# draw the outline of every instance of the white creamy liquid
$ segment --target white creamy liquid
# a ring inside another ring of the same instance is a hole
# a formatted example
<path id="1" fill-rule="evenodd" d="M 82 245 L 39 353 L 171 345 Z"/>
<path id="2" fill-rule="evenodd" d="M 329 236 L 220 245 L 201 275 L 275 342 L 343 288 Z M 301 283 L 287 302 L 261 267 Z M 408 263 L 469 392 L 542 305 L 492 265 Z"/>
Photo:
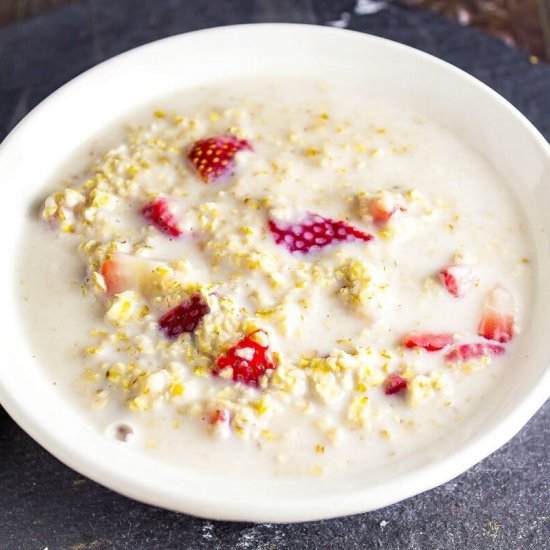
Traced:
<path id="1" fill-rule="evenodd" d="M 509 190 L 494 168 L 446 127 L 402 106 L 387 103 L 373 91 L 348 84 L 286 81 L 231 82 L 162 100 L 125 121 L 137 128 L 142 140 L 161 139 L 166 143 L 148 157 L 149 167 L 135 175 L 133 196 L 119 198 L 108 219 L 129 242 L 147 237 L 147 247 L 139 255 L 161 261 L 187 260 L 197 281 L 216 283 L 254 316 L 281 303 L 286 293 L 287 334 L 282 334 L 278 319 L 262 316 L 259 322 L 269 333 L 271 346 L 296 367 L 302 354 L 323 358 L 337 348 L 350 353 L 357 346 L 374 348 L 373 370 L 379 373 L 409 370 L 413 376 L 444 373 L 445 387 L 413 407 L 404 395 L 385 395 L 378 383 L 361 394 L 369 399 L 362 426 L 347 417 L 358 383 L 353 369 L 338 382 L 344 396 L 332 404 L 324 401 L 308 377 L 303 394 L 273 395 L 275 411 L 269 421 L 239 435 L 231 428 L 225 438 L 217 438 L 205 428 L 204 409 L 216 393 L 235 383 L 211 376 L 196 376 L 182 358 L 185 391 L 181 398 L 158 398 L 148 411 L 131 410 L 122 392 L 105 377 L 100 365 L 111 360 L 108 352 L 89 357 L 83 349 L 94 345 L 93 329 L 118 332 L 105 318 L 105 301 L 91 292 L 84 296 L 81 287 L 89 274 L 78 244 L 94 237 L 61 233 L 41 220 L 39 208 L 29 216 L 27 234 L 22 242 L 19 269 L 22 310 L 32 348 L 64 395 L 108 438 L 119 421 L 133 426 L 134 436 L 126 445 L 183 467 L 246 477 L 332 475 L 372 468 L 406 457 L 448 432 L 479 407 L 509 369 L 515 368 L 517 335 L 504 356 L 466 367 L 445 365 L 444 352 L 404 351 L 399 344 L 404 334 L 414 331 L 459 334 L 457 343 L 478 342 L 476 327 L 487 292 L 499 282 L 516 297 L 519 328 L 527 327 L 533 275 L 528 261 L 533 259 L 525 221 Z M 301 257 L 274 243 L 261 221 L 281 210 L 292 219 L 296 212 L 313 212 L 337 220 L 344 220 L 375 237 L 371 242 L 344 243 Z M 348 259 L 365 261 L 383 284 L 373 300 L 381 299 L 372 316 L 360 314 L 331 290 L 309 280 L 295 292 L 285 286 L 303 263 L 317 262 L 329 276 Z M 227 182 L 203 184 L 183 155 L 194 140 L 240 131 L 255 149 L 239 155 L 235 173 Z M 413 190 L 426 199 L 418 212 L 414 202 L 398 218 L 393 236 L 358 216 L 356 205 L 358 193 L 382 190 L 404 193 Z M 275 290 L 268 273 L 230 264 L 231 258 L 223 257 L 213 270 L 214 251 L 206 243 L 227 249 L 226 240 L 236 234 L 240 245 L 243 225 L 255 229 L 244 248 L 256 247 L 273 256 L 282 283 Z M 85 182 L 94 173 L 87 168 L 89 162 L 126 140 L 120 125 L 109 129 L 66 167 L 37 200 L 42 204 L 48 193 Z M 185 235 L 172 241 L 153 228 L 145 234 L 139 211 L 151 192 L 177 197 Z M 433 274 L 456 261 L 455 255 L 472 267 L 480 283 L 462 299 L 451 296 Z M 218 204 L 223 222 L 203 239 L 192 236 L 207 230 L 188 212 L 211 201 Z M 232 397 L 232 403 L 260 400 L 264 390 L 249 388 Z M 110 396 L 101 409 L 94 405 L 93 393 L 100 387 Z M 163 359 L 154 352 L 147 357 L 148 368 L 163 368 Z M 82 381 L 85 367 L 102 374 L 90 384 Z M 196 402 L 201 404 L 194 413 L 177 411 Z M 260 205 L 256 210 L 242 204 L 249 197 Z M 260 304 L 254 291 L 260 291 L 265 303 Z M 152 331 L 150 338 L 162 340 L 163 336 Z M 174 112 L 185 120 L 174 122 Z"/>

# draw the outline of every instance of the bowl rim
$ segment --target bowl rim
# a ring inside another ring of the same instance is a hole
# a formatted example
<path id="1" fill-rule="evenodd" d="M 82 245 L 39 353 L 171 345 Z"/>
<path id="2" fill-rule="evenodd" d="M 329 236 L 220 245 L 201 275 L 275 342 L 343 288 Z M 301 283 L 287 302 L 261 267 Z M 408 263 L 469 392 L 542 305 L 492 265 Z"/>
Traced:
<path id="1" fill-rule="evenodd" d="M 90 456 L 85 455 L 44 421 L 29 412 L 24 401 L 9 393 L 0 371 L 0 403 L 19 426 L 43 447 L 66 465 L 100 484 L 131 498 L 149 504 L 203 517 L 229 520 L 283 522 L 317 520 L 374 510 L 421 493 L 451 480 L 485 458 L 507 442 L 522 428 L 550 396 L 550 384 L 542 383 L 531 388 L 523 400 L 519 401 L 494 427 L 475 440 L 450 453 L 436 463 L 423 466 L 401 479 L 399 487 L 389 484 L 376 490 L 374 497 L 369 487 L 357 487 L 352 494 L 345 494 L 315 500 L 303 498 L 294 507 L 287 503 L 275 503 L 270 511 L 261 506 L 256 507 L 252 501 L 230 510 L 222 503 L 213 502 L 199 495 L 183 495 L 175 499 L 143 481 L 125 479 Z M 0 167 L 5 152 L 18 137 L 32 127 L 36 115 L 49 107 L 50 103 L 61 100 L 71 93 L 73 88 L 91 75 L 131 57 L 138 56 L 146 49 L 159 44 L 193 39 L 195 35 L 244 33 L 251 28 L 262 27 L 266 32 L 341 33 L 343 38 L 352 34 L 358 36 L 366 42 L 383 43 L 385 47 L 409 52 L 461 77 L 500 104 L 510 116 L 516 119 L 539 147 L 546 158 L 550 161 L 550 145 L 528 119 L 503 97 L 474 77 L 449 63 L 409 46 L 362 32 L 312 25 L 288 23 L 255 23 L 211 28 L 175 35 L 140 46 L 115 56 L 89 69 L 62 86 L 37 105 L 10 133 L 0 145 Z M 543 380 L 550 380 L 548 365 Z"/>

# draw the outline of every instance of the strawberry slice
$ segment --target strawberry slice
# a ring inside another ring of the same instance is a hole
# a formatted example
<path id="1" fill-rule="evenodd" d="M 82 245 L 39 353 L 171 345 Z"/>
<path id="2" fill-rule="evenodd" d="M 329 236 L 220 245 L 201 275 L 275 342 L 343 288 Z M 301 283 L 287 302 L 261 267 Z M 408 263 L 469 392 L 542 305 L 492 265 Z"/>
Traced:
<path id="1" fill-rule="evenodd" d="M 475 280 L 473 272 L 469 266 L 461 265 L 450 265 L 440 270 L 439 275 L 442 283 L 447 289 L 450 294 L 459 298 L 465 296 L 469 290 L 473 287 Z"/>
<path id="2" fill-rule="evenodd" d="M 407 389 L 408 385 L 408 381 L 399 374 L 397 373 L 389 374 L 384 383 L 384 391 L 385 395 L 392 395 L 400 392 Z"/>
<path id="3" fill-rule="evenodd" d="M 160 231 L 172 237 L 179 237 L 182 233 L 174 216 L 170 209 L 169 203 L 165 198 L 159 197 L 147 204 L 142 208 L 141 213 L 143 217 Z"/>
<path id="4" fill-rule="evenodd" d="M 454 337 L 450 334 L 415 333 L 408 333 L 403 340 L 403 345 L 408 348 L 423 348 L 429 352 L 438 351 L 450 345 L 454 342 Z"/>
<path id="5" fill-rule="evenodd" d="M 285 246 L 291 253 L 298 252 L 306 254 L 312 251 L 318 250 L 335 243 L 346 242 L 361 240 L 367 242 L 373 239 L 373 236 L 358 229 L 343 221 L 336 221 L 316 214 L 308 213 L 304 219 L 297 223 L 282 223 L 269 219 L 269 228 L 276 243 Z"/>
<path id="6" fill-rule="evenodd" d="M 209 415 L 207 419 L 209 425 L 214 426 L 224 426 L 229 425 L 230 419 L 230 412 L 226 409 L 214 409 Z"/>
<path id="7" fill-rule="evenodd" d="M 163 315 L 158 322 L 160 328 L 166 337 L 174 339 L 183 333 L 190 333 L 195 331 L 204 316 L 210 312 L 210 308 L 200 293 L 195 293 L 186 300 Z"/>
<path id="8" fill-rule="evenodd" d="M 198 173 L 202 180 L 206 183 L 212 182 L 224 176 L 232 175 L 235 164 L 235 157 L 238 152 L 244 150 L 252 151 L 253 149 L 250 143 L 246 140 L 242 140 L 232 136 L 216 136 L 197 141 L 192 146 L 188 154 L 188 158 Z"/>
<path id="9" fill-rule="evenodd" d="M 444 359 L 450 362 L 461 362 L 485 356 L 486 357 L 501 355 L 505 353 L 505 347 L 497 344 L 475 343 L 468 344 L 464 344 L 457 346 L 448 352 Z"/>
<path id="10" fill-rule="evenodd" d="M 514 297 L 510 292 L 501 285 L 497 285 L 489 292 L 483 309 L 482 314 L 478 327 L 478 334 L 486 339 L 495 340 L 501 343 L 505 343 L 511 340 L 515 332 L 515 320 L 516 310 Z"/>
<path id="11" fill-rule="evenodd" d="M 368 204 L 368 210 L 375 224 L 380 226 L 386 224 L 394 214 L 401 211 L 405 211 L 405 208 L 393 204 L 391 200 L 380 197 L 370 198 Z"/>
<path id="12" fill-rule="evenodd" d="M 269 343 L 267 335 L 265 331 L 258 329 L 245 337 L 232 347 L 225 353 L 219 356 L 216 361 L 216 365 L 217 369 L 215 374 L 219 375 L 220 371 L 227 368 L 232 368 L 232 379 L 236 382 L 240 382 L 250 385 L 258 386 L 260 378 L 267 370 L 271 370 L 275 368 L 274 360 L 269 349 Z"/>

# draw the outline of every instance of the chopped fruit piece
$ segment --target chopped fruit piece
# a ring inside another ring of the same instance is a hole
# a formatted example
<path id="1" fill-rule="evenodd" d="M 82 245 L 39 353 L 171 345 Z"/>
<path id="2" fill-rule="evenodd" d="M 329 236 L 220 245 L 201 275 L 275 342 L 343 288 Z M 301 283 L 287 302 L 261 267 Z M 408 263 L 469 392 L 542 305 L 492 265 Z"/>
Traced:
<path id="1" fill-rule="evenodd" d="M 395 394 L 407 389 L 408 385 L 408 381 L 399 374 L 395 373 L 391 373 L 386 379 L 384 383 L 384 394 L 389 395 Z"/>
<path id="2" fill-rule="evenodd" d="M 111 256 L 109 260 L 104 261 L 101 268 L 101 273 L 105 282 L 108 294 L 116 294 L 131 289 L 137 288 L 138 274 L 142 260 L 134 256 L 123 254 L 116 254 Z"/>
<path id="3" fill-rule="evenodd" d="M 208 418 L 208 424 L 213 426 L 218 425 L 228 425 L 230 420 L 230 415 L 227 409 L 214 409 L 210 414 Z"/>
<path id="4" fill-rule="evenodd" d="M 212 409 L 206 413 L 205 420 L 207 424 L 207 428 L 211 435 L 218 437 L 228 437 L 230 433 L 231 413 L 225 408 L 215 408 L 217 409 Z"/>
<path id="5" fill-rule="evenodd" d="M 446 287 L 449 293 L 454 296 L 459 298 L 465 296 L 468 291 L 472 288 L 475 282 L 473 271 L 469 266 L 461 265 L 450 265 L 440 270 L 439 273 L 442 284 Z"/>
<path id="6" fill-rule="evenodd" d="M 164 233 L 171 236 L 176 237 L 180 236 L 182 232 L 170 208 L 168 201 L 164 198 L 159 197 L 144 206 L 141 211 L 143 217 L 159 230 Z"/>
<path id="7" fill-rule="evenodd" d="M 450 345 L 454 342 L 454 337 L 450 334 L 411 333 L 410 333 L 403 338 L 403 345 L 408 348 L 422 348 L 430 352 L 438 351 Z"/>
<path id="8" fill-rule="evenodd" d="M 373 236 L 358 229 L 343 221 L 337 221 L 310 213 L 298 223 L 280 223 L 269 219 L 269 227 L 274 237 L 276 243 L 284 246 L 292 253 L 297 252 L 306 253 L 326 247 L 334 243 L 345 242 L 360 240 L 367 242 L 373 239 Z"/>
<path id="9" fill-rule="evenodd" d="M 107 294 L 116 294 L 128 290 L 136 290 L 147 296 L 156 289 L 155 281 L 158 277 L 157 272 L 157 268 L 163 265 L 162 263 L 126 254 L 112 254 L 108 260 L 104 261 L 101 267 L 101 273 L 105 282 Z"/>
<path id="10" fill-rule="evenodd" d="M 169 338 L 177 338 L 180 334 L 193 332 L 197 327 L 204 316 L 210 312 L 210 308 L 200 293 L 196 293 L 182 303 L 170 310 L 159 319 L 159 326 L 163 333 Z"/>
<path id="11" fill-rule="evenodd" d="M 481 319 L 478 326 L 478 334 L 486 339 L 495 340 L 501 343 L 505 343 L 511 340 L 515 332 L 515 320 L 516 310 L 514 297 L 510 292 L 501 285 L 496 285 L 488 294 L 482 313 Z"/>
<path id="12" fill-rule="evenodd" d="M 474 343 L 470 344 L 464 344 L 457 346 L 450 351 L 445 357 L 446 360 L 452 362 L 460 362 L 482 357 L 487 357 L 501 355 L 505 353 L 505 347 L 497 344 Z"/>
<path id="13" fill-rule="evenodd" d="M 230 175 L 233 173 L 235 162 L 235 157 L 238 152 L 244 150 L 253 151 L 252 146 L 248 141 L 239 139 L 232 136 L 219 136 L 212 137 L 195 142 L 189 151 L 188 158 L 198 172 L 200 177 L 206 183 L 212 182 L 223 176 Z"/>
<path id="14" fill-rule="evenodd" d="M 232 347 L 225 353 L 219 356 L 216 361 L 217 370 L 216 375 L 221 370 L 228 368 L 232 368 L 232 373 L 231 377 L 234 381 L 252 385 L 258 386 L 261 376 L 268 370 L 273 370 L 275 366 L 272 355 L 269 349 L 269 343 L 265 331 L 258 329 L 245 337 Z"/>
<path id="15" fill-rule="evenodd" d="M 395 205 L 389 196 L 379 196 L 369 199 L 368 204 L 368 210 L 373 219 L 374 223 L 377 225 L 383 225 L 389 221 L 389 220 L 395 213 L 405 211 L 405 208 Z"/>

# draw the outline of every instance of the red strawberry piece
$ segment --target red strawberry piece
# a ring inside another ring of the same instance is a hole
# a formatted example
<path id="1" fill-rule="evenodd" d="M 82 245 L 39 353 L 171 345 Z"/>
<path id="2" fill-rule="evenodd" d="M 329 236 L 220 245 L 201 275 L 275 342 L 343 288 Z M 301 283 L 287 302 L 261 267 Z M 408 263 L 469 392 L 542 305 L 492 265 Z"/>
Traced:
<path id="1" fill-rule="evenodd" d="M 114 294 L 122 292 L 129 289 L 133 289 L 137 287 L 140 268 L 144 260 L 127 254 L 113 254 L 108 260 L 104 261 L 101 267 L 101 273 L 105 282 L 108 294 Z"/>
<path id="2" fill-rule="evenodd" d="M 307 253 L 320 249 L 335 243 L 359 240 L 367 242 L 373 239 L 373 236 L 358 229 L 343 221 L 337 221 L 314 214 L 308 213 L 306 217 L 297 223 L 280 223 L 269 219 L 269 227 L 276 243 L 284 246 L 292 253 L 296 252 Z"/>
<path id="3" fill-rule="evenodd" d="M 165 335 L 169 338 L 177 338 L 180 334 L 193 332 L 198 326 L 204 316 L 210 312 L 210 308 L 200 293 L 196 293 L 186 300 L 163 315 L 158 322 L 160 328 Z"/>
<path id="4" fill-rule="evenodd" d="M 160 231 L 170 236 L 175 237 L 180 236 L 182 232 L 171 210 L 168 202 L 165 198 L 159 197 L 144 206 L 141 211 L 143 217 Z"/>
<path id="5" fill-rule="evenodd" d="M 514 297 L 510 292 L 501 285 L 497 285 L 488 293 L 480 321 L 478 327 L 478 334 L 486 339 L 495 340 L 501 343 L 505 343 L 511 340 L 515 332 L 515 320 L 516 310 Z"/>
<path id="6" fill-rule="evenodd" d="M 438 351 L 450 345 L 454 342 L 454 337 L 450 334 L 415 333 L 408 333 L 403 340 L 403 345 L 408 348 L 422 348 L 430 352 Z"/>
<path id="7" fill-rule="evenodd" d="M 446 360 L 452 362 L 460 362 L 467 361 L 471 359 L 479 358 L 484 356 L 488 357 L 501 355 L 505 353 L 505 347 L 497 344 L 475 343 L 463 344 L 456 347 L 449 351 L 445 357 Z"/>
<path id="8" fill-rule="evenodd" d="M 389 221 L 389 220 L 396 212 L 405 211 L 405 208 L 392 204 L 388 201 L 386 201 L 379 197 L 369 199 L 368 208 L 373 220 L 376 225 L 383 225 Z"/>
<path id="9" fill-rule="evenodd" d="M 197 171 L 202 180 L 206 183 L 212 182 L 223 176 L 230 175 L 234 172 L 235 157 L 238 152 L 244 150 L 253 151 L 251 144 L 246 140 L 242 140 L 232 136 L 219 136 L 208 138 L 195 142 L 192 146 L 188 154 L 188 158 Z"/>
<path id="10" fill-rule="evenodd" d="M 250 385 L 258 386 L 260 378 L 267 370 L 271 370 L 275 368 L 274 360 L 269 349 L 269 343 L 265 331 L 258 329 L 245 337 L 232 347 L 225 353 L 219 356 L 216 361 L 217 373 L 226 368 L 232 368 L 232 379 L 236 382 L 240 382 Z"/>
<path id="11" fill-rule="evenodd" d="M 442 283 L 447 289 L 450 294 L 456 297 L 463 297 L 473 286 L 475 281 L 473 271 L 469 266 L 461 265 L 451 265 L 444 268 L 439 271 L 440 278 Z"/>
<path id="12" fill-rule="evenodd" d="M 384 383 L 384 391 L 385 395 L 392 395 L 400 392 L 407 389 L 408 385 L 408 381 L 399 374 L 393 373 L 389 374 Z"/>
<path id="13" fill-rule="evenodd" d="M 207 420 L 209 425 L 214 426 L 224 425 L 228 425 L 230 420 L 230 415 L 228 409 L 214 409 L 209 415 Z"/>

